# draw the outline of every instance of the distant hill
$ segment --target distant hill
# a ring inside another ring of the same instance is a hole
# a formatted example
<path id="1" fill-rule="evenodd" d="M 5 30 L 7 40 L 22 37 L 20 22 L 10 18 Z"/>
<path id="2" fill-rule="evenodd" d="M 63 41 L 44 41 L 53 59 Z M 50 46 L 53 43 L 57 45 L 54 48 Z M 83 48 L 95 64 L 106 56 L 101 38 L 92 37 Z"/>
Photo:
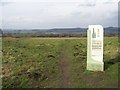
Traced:
<path id="1" fill-rule="evenodd" d="M 19 34 L 23 33 L 34 34 L 86 34 L 87 32 L 87 28 L 54 28 L 52 29 L 31 29 L 17 30 L 3 30 L 3 34 Z M 118 28 L 116 27 L 106 27 L 108 28 L 104 28 L 104 34 L 107 35 L 111 35 L 109 34 L 116 35 L 118 34 Z"/>
<path id="2" fill-rule="evenodd" d="M 104 34 L 107 35 L 114 34 L 112 35 L 117 35 L 118 33 L 118 27 L 107 27 L 109 28 L 104 28 Z"/>
<path id="3" fill-rule="evenodd" d="M 0 31 L 0 36 L 2 36 L 3 32 L 1 28 Z"/>

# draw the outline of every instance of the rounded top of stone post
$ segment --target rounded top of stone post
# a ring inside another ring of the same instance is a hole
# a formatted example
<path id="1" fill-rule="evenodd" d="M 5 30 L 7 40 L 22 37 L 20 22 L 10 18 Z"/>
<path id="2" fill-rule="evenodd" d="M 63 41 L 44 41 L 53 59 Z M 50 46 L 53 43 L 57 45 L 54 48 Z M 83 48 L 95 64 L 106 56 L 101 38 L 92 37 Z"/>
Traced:
<path id="1" fill-rule="evenodd" d="M 96 29 L 103 30 L 103 26 L 101 25 L 90 25 L 87 27 L 91 30 L 92 29 Z"/>

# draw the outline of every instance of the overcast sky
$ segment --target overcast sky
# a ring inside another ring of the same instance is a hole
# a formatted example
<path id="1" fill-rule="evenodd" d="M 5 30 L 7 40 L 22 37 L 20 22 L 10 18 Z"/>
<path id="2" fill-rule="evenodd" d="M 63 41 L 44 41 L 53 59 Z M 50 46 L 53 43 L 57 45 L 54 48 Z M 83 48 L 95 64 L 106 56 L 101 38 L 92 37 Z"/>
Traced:
<path id="1" fill-rule="evenodd" d="M 26 29 L 39 28 L 43 29 L 54 28 L 59 28 L 78 27 L 88 27 L 88 25 L 93 24 L 99 24 L 105 26 L 103 27 L 114 26 L 118 26 L 118 0 L 2 0 L 0 4 L 0 9 L 2 5 L 2 15 L 0 13 L 0 17 L 2 16 L 2 28 L 7 29 Z M 1 12 L 1 8 L 0 10 Z M 1 17 L 0 19 L 1 21 Z"/>

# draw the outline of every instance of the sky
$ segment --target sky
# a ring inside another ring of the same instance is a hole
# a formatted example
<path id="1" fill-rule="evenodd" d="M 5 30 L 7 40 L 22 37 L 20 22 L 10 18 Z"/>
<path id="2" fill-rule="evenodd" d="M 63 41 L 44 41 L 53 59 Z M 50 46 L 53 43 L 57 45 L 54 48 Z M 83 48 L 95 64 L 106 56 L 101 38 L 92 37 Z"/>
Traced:
<path id="1" fill-rule="evenodd" d="M 0 2 L 0 29 L 2 26 L 2 6 Z"/>
<path id="2" fill-rule="evenodd" d="M 118 25 L 118 0 L 1 0 L 0 5 L 0 14 L 0 23 L 0 27 L 2 27 L 4 29 L 41 29 L 60 28 L 72 28 L 81 27 L 85 28 L 89 26 L 87 25 L 96 25 L 98 24 L 103 26 L 104 27 L 112 27 L 110 26 L 117 27 Z"/>

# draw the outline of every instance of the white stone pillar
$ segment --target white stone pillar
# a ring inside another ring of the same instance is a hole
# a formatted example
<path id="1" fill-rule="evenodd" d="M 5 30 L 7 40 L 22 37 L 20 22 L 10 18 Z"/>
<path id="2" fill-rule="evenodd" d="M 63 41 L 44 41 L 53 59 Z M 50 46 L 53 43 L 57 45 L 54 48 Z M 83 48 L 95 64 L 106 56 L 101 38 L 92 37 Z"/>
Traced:
<path id="1" fill-rule="evenodd" d="M 103 56 L 103 27 L 100 25 L 89 25 L 87 32 L 87 70 L 96 71 L 104 71 L 104 67 Z"/>

